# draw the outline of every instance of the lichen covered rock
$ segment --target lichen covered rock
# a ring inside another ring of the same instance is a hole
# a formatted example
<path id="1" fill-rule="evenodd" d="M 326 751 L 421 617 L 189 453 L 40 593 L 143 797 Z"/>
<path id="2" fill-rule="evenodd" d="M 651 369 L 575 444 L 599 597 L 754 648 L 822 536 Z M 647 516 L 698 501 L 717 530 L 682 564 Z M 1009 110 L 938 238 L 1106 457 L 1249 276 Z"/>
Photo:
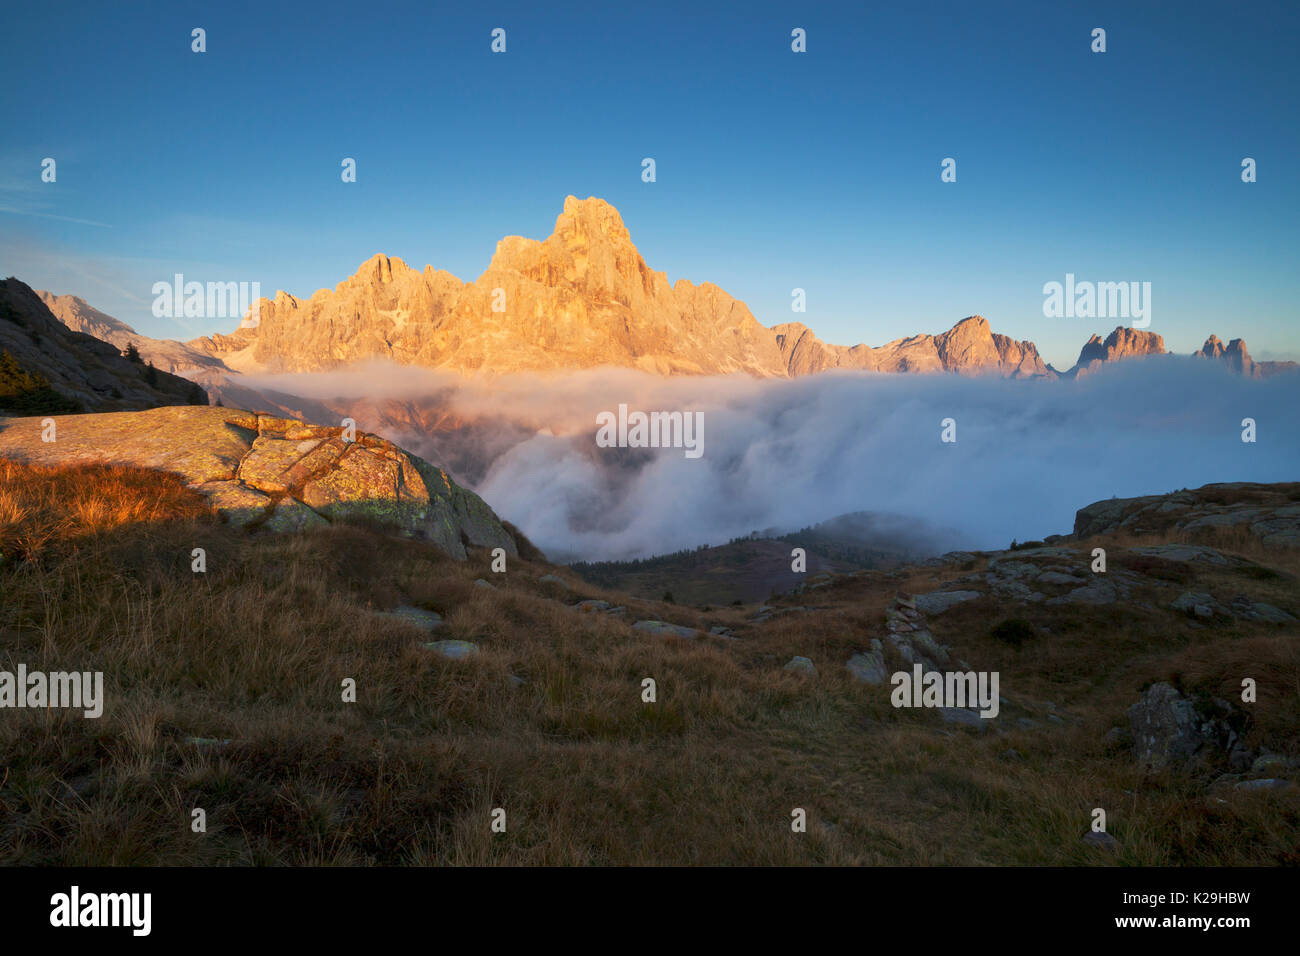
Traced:
<path id="1" fill-rule="evenodd" d="M 178 406 L 131 412 L 57 416 L 54 442 L 42 441 L 41 418 L 5 419 L 0 426 L 0 456 L 36 464 L 61 465 L 98 462 L 150 468 L 178 474 L 194 489 L 207 496 L 215 510 L 232 523 L 275 531 L 294 531 L 349 519 L 369 520 L 406 536 L 429 540 L 457 559 L 466 557 L 466 546 L 500 548 L 517 557 L 517 545 L 490 507 L 476 495 L 454 483 L 445 471 L 376 436 L 358 432 L 354 440 L 341 429 L 222 407 Z"/>

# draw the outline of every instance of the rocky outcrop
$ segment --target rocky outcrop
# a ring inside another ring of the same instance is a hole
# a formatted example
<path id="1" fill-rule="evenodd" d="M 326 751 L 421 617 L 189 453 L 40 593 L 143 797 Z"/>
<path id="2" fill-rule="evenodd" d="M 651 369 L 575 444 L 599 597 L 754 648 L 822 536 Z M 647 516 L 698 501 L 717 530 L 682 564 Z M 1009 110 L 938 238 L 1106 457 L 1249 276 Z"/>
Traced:
<path id="1" fill-rule="evenodd" d="M 1151 332 L 1118 326 L 1103 340 L 1095 333 L 1082 348 L 1075 366 L 1067 373 L 1068 377 L 1077 377 L 1094 372 L 1107 363 L 1121 360 L 1166 354 L 1162 336 Z"/>
<path id="2" fill-rule="evenodd" d="M 1194 356 L 1220 362 L 1236 373 L 1255 379 L 1267 378 L 1279 374 L 1293 373 L 1300 369 L 1300 364 L 1293 361 L 1281 362 L 1255 362 L 1251 357 L 1243 339 L 1232 339 L 1226 347 L 1217 336 L 1211 335 Z"/>
<path id="3" fill-rule="evenodd" d="M 295 530 L 343 520 L 362 520 L 395 529 L 403 535 L 429 540 L 456 558 L 466 557 L 466 546 L 501 547 L 514 557 L 517 545 L 495 514 L 478 496 L 454 483 L 445 471 L 376 436 L 357 432 L 354 441 L 341 430 L 250 412 L 207 406 L 162 408 L 140 412 L 57 416 L 55 441 L 43 442 L 41 418 L 0 420 L 0 455 L 29 463 L 56 465 L 98 462 L 146 467 L 179 474 L 192 488 L 207 496 L 216 510 L 231 522 L 274 530 Z"/>
<path id="4" fill-rule="evenodd" d="M 915 608 L 920 612 L 929 615 L 939 615 L 958 605 L 981 597 L 981 593 L 973 590 L 958 589 L 949 591 L 939 591 L 914 595 Z"/>
<path id="5" fill-rule="evenodd" d="M 1254 367 L 1254 363 L 1246 349 L 1244 341 L 1240 339 L 1233 339 L 1226 348 L 1216 335 L 1210 335 L 1200 350 L 1193 354 L 1198 357 L 1219 361 L 1238 373 L 1251 377 L 1259 377 Z"/>
<path id="6" fill-rule="evenodd" d="M 887 682 L 890 675 L 884 659 L 882 641 L 873 638 L 870 651 L 853 654 L 847 662 L 846 666 L 852 677 L 859 682 L 877 685 L 881 685 Z"/>
<path id="7" fill-rule="evenodd" d="M 178 341 L 156 339 L 140 334 L 127 324 L 91 306 L 79 297 L 71 295 L 55 295 L 47 291 L 33 290 L 54 317 L 69 329 L 86 334 L 113 345 L 122 352 L 132 345 L 136 347 L 142 361 L 153 364 L 160 371 L 171 372 L 198 370 L 213 373 L 222 373 L 231 371 L 218 359 Z"/>
<path id="8" fill-rule="evenodd" d="M 924 614 L 918 610 L 915 601 L 908 595 L 898 594 L 886 611 L 887 638 L 901 659 L 909 666 L 920 663 L 926 672 L 940 670 L 949 663 L 949 648 L 937 642 L 929 629 Z"/>
<path id="9" fill-rule="evenodd" d="M 655 635 L 688 639 L 694 639 L 700 636 L 700 632 L 693 628 L 656 620 L 641 620 L 632 625 L 634 629 Z"/>
<path id="10" fill-rule="evenodd" d="M 1160 682 L 1150 686 L 1128 712 L 1134 755 L 1142 768 L 1149 771 L 1210 769 L 1225 762 L 1236 769 L 1249 768 L 1254 757 L 1245 747 L 1240 736 L 1244 720 L 1227 702 L 1218 698 L 1197 700 L 1187 697 L 1169 683 Z"/>
<path id="11" fill-rule="evenodd" d="M 42 414 L 46 412 L 144 409 L 168 405 L 207 404 L 207 397 L 200 386 L 158 368 L 150 368 L 145 359 L 137 362 L 124 358 L 118 348 L 94 336 L 69 329 L 54 316 L 37 293 L 20 280 L 10 278 L 0 283 L 0 414 Z"/>
<path id="12" fill-rule="evenodd" d="M 1300 483 L 1257 484 L 1253 483 L 1218 483 L 1191 490 L 1185 489 L 1167 494 L 1097 501 L 1077 511 L 1074 528 L 1076 539 L 1121 531 L 1137 535 L 1151 534 L 1176 535 L 1183 539 L 1213 541 L 1223 533 L 1248 533 L 1267 545 L 1282 547 L 1300 547 Z"/>
<path id="13" fill-rule="evenodd" d="M 1296 617 L 1270 604 L 1255 601 L 1245 594 L 1239 594 L 1228 603 L 1219 602 L 1210 592 L 1184 592 L 1168 605 L 1173 610 L 1181 611 L 1193 617 L 1204 620 L 1218 618 L 1233 618 L 1250 621 L 1283 624 L 1295 623 Z"/>

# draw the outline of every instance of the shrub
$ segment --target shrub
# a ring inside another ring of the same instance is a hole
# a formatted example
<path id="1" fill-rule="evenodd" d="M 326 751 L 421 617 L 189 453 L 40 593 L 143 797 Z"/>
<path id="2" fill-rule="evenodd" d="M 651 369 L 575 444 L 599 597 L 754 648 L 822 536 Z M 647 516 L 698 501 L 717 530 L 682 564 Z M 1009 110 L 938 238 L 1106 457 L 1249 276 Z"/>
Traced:
<path id="1" fill-rule="evenodd" d="M 991 637 L 1003 643 L 1018 647 L 1035 637 L 1035 631 L 1032 625 L 1022 619 L 1015 618 L 1005 620 L 994 626 L 989 633 Z"/>
<path id="2" fill-rule="evenodd" d="M 27 323 L 23 316 L 15 310 L 7 303 L 0 303 L 0 317 L 1 317 L 21 327 L 27 328 Z"/>
<path id="3" fill-rule="evenodd" d="M 43 375 L 25 371 L 10 353 L 0 349 L 0 408 L 22 415 L 35 415 L 79 412 L 81 408 L 79 403 L 55 390 Z"/>

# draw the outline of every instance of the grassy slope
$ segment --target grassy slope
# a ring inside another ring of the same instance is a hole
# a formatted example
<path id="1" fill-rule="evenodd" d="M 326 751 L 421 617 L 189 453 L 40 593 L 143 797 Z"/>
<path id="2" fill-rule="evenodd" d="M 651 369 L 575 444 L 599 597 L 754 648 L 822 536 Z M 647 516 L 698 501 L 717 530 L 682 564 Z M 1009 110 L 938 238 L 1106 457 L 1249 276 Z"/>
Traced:
<path id="1" fill-rule="evenodd" d="M 1205 780 L 1141 776 L 1127 753 L 1108 753 L 1100 740 L 1149 680 L 1170 677 L 1231 692 L 1242 672 L 1262 678 L 1251 741 L 1300 753 L 1300 660 L 1294 628 L 1237 624 L 1196 630 L 1172 612 L 1038 607 L 1022 612 L 1053 631 L 1016 651 L 987 636 L 1008 610 L 987 597 L 933 619 L 934 634 L 975 667 L 1001 669 L 1006 733 L 971 734 L 942 725 L 932 713 L 893 710 L 883 690 L 852 683 L 842 662 L 883 630 L 883 609 L 898 588 L 923 592 L 958 571 L 867 572 L 815 593 L 831 610 L 747 626 L 753 607 L 708 612 L 627 598 L 576 582 L 573 595 L 537 579 L 555 568 L 520 560 L 504 575 L 490 573 L 486 554 L 458 564 L 431 547 L 352 526 L 299 535 L 250 535 L 221 524 L 174 477 L 126 469 L 44 469 L 0 464 L 0 668 L 104 670 L 108 702 L 101 720 L 59 711 L 0 710 L 0 862 L 29 864 L 458 863 L 1274 864 L 1299 861 L 1300 799 L 1292 793 L 1206 793 Z M 480 642 L 477 659 L 449 662 L 419 648 L 420 631 L 368 613 L 404 602 L 422 604 L 447 616 L 441 634 Z M 628 629 L 640 617 L 737 627 L 738 642 L 663 640 Z M 1219 583 L 1288 607 L 1295 602 L 1294 579 L 1257 574 Z M 1094 807 L 1104 807 L 1122 850 L 1112 856 L 1080 844 Z M 632 608 L 626 620 L 571 610 L 578 597 L 604 597 Z M 812 657 L 820 673 L 811 680 L 781 670 L 792 653 Z M 641 703 L 641 679 L 658 681 L 659 703 Z M 489 831 L 492 808 L 507 809 L 508 833 Z M 793 807 L 808 810 L 808 833 L 790 832 Z M 189 570 L 193 547 L 207 549 L 207 574 Z M 340 682 L 357 680 L 359 703 L 341 703 Z M 189 831 L 194 806 L 207 811 L 208 833 Z M 196 747 L 187 737 L 233 738 L 228 747 Z M 1017 727 L 1017 714 L 1036 718 L 1036 730 Z M 1047 720 L 1049 700 L 1065 722 Z"/>
<path id="2" fill-rule="evenodd" d="M 662 598 L 668 592 L 675 601 L 686 604 L 727 603 L 734 601 L 762 601 L 777 592 L 789 590 L 802 580 L 823 571 L 849 571 L 862 565 L 830 558 L 807 548 L 807 574 L 799 575 L 791 571 L 791 544 L 781 539 L 756 539 L 629 562 L 578 563 L 571 568 L 578 576 L 596 586 L 609 588 L 648 599 Z"/>

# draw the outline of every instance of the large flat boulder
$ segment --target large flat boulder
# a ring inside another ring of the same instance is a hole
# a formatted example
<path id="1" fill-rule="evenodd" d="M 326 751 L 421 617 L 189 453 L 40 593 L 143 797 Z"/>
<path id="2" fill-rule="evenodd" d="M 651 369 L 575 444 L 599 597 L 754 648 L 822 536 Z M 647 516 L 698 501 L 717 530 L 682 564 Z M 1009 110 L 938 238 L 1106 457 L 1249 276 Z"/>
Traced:
<path id="1" fill-rule="evenodd" d="M 917 610 L 927 615 L 939 615 L 959 604 L 981 597 L 981 592 L 970 590 L 952 590 L 950 591 L 939 591 L 915 595 L 914 602 Z"/>
<path id="2" fill-rule="evenodd" d="M 42 417 L 0 419 L 0 455 L 30 463 L 61 465 L 91 462 L 130 465 L 168 471 L 180 475 L 189 485 L 232 480 L 257 435 L 257 414 L 209 406 L 172 406 L 143 411 L 51 416 L 55 424 L 55 442 L 42 442 Z"/>
<path id="3" fill-rule="evenodd" d="M 241 410 L 204 406 L 173 406 L 142 411 L 55 416 L 55 441 L 42 441 L 42 417 L 0 419 L 0 456 L 35 464 L 58 465 L 101 463 L 139 466 L 175 473 L 210 500 L 215 510 L 232 522 L 286 532 L 355 517 L 391 527 L 404 535 L 431 541 L 456 558 L 465 558 L 467 546 L 504 548 L 509 555 L 517 555 L 516 544 L 493 511 L 478 496 L 455 483 L 445 471 L 376 436 L 357 431 L 354 441 L 345 439 L 343 430 Z"/>

